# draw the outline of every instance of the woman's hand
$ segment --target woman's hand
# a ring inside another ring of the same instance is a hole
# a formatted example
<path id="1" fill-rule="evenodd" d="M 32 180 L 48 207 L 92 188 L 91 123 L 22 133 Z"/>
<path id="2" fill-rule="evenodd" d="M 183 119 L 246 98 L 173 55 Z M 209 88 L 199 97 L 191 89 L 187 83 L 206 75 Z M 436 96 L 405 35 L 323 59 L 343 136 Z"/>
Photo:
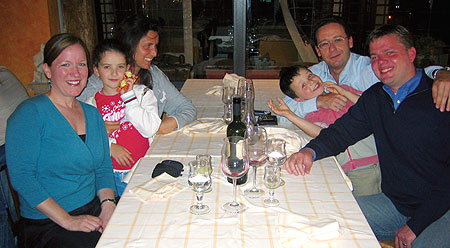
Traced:
<path id="1" fill-rule="evenodd" d="M 116 121 L 104 121 L 107 133 L 108 136 L 112 134 L 111 133 L 120 128 L 120 122 Z"/>
<path id="2" fill-rule="evenodd" d="M 81 215 L 77 216 L 71 216 L 70 218 L 63 227 L 68 230 L 73 231 L 78 231 L 87 232 L 96 231 L 102 228 L 102 220 L 98 217 L 93 216 L 89 215 Z"/>
<path id="3" fill-rule="evenodd" d="M 112 143 L 110 148 L 111 156 L 115 159 L 118 164 L 122 166 L 131 167 L 135 162 L 132 157 L 130 152 L 124 147 L 120 145 Z"/>
<path id="4" fill-rule="evenodd" d="M 102 224 L 99 230 L 101 233 L 105 229 L 116 207 L 115 203 L 114 203 L 110 201 L 105 201 L 101 206 L 102 210 L 99 216 L 102 222 Z"/>
<path id="5" fill-rule="evenodd" d="M 279 102 L 279 105 L 275 103 L 274 103 L 272 99 L 269 99 L 267 102 L 268 107 L 272 110 L 271 111 L 278 115 L 288 118 L 289 115 L 293 115 L 294 114 L 286 104 L 281 98 L 277 97 L 277 101 Z"/>
<path id="6" fill-rule="evenodd" d="M 128 87 L 123 88 L 120 90 L 120 94 L 124 94 L 125 93 L 133 90 L 133 88 L 135 81 L 133 78 L 126 78 L 125 80 L 128 86 Z"/>

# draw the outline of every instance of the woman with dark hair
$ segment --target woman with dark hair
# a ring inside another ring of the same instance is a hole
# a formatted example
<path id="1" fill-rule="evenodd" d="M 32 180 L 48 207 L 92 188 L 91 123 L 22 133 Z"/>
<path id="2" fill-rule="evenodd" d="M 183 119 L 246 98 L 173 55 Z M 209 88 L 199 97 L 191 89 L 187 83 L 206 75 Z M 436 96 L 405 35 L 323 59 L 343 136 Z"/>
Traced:
<path id="1" fill-rule="evenodd" d="M 52 37 L 47 43 L 44 50 L 44 71 L 52 86 L 48 92 L 22 102 L 8 120 L 6 135 L 6 155 L 12 184 L 19 194 L 21 218 L 18 229 L 19 247 L 95 247 L 102 231 L 106 226 L 115 208 L 115 187 L 109 150 L 109 146 L 102 117 L 96 108 L 75 99 L 81 92 L 86 84 L 88 73 L 87 49 L 83 41 L 72 34 L 59 34 Z"/>
<path id="2" fill-rule="evenodd" d="M 134 15 L 124 20 L 118 27 L 114 35 L 116 39 L 122 42 L 127 49 L 131 59 L 131 69 L 133 74 L 138 76 L 137 84 L 142 84 L 152 89 L 158 101 L 158 113 L 161 117 L 165 112 L 166 116 L 162 121 L 158 133 L 168 133 L 178 128 L 180 128 L 196 120 L 197 112 L 196 108 L 192 105 L 191 101 L 179 92 L 166 76 L 157 66 L 152 64 L 152 60 L 157 56 L 157 46 L 159 42 L 159 33 L 157 25 L 148 18 L 141 15 Z M 101 80 L 93 74 L 88 80 L 88 84 L 78 99 L 84 102 L 96 92 L 102 88 Z M 119 123 L 106 123 L 108 133 L 118 128 Z"/>

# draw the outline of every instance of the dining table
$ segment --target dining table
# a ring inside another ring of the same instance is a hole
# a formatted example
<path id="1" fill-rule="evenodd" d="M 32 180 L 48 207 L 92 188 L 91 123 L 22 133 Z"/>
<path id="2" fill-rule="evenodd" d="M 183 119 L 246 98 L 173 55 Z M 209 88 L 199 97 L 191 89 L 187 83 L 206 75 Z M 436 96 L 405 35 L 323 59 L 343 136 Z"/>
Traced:
<path id="1" fill-rule="evenodd" d="M 251 187 L 253 173 L 250 169 L 247 184 L 238 186 L 237 200 L 248 207 L 243 213 L 231 214 L 224 211 L 221 205 L 233 199 L 233 185 L 228 182 L 220 167 L 222 146 L 224 142 L 226 125 L 222 120 L 224 106 L 220 94 L 220 88 L 223 84 L 222 79 L 187 79 L 180 92 L 193 102 L 198 111 L 197 121 L 187 126 L 164 135 L 156 135 L 146 155 L 137 162 L 128 185 L 96 247 L 114 248 L 119 247 L 227 247 L 254 248 L 277 247 L 339 247 L 346 248 L 355 247 L 368 248 L 380 246 L 351 192 L 351 185 L 334 157 L 330 157 L 315 161 L 310 173 L 304 176 L 294 176 L 282 169 L 282 174 L 285 184 L 275 189 L 275 197 L 281 203 L 276 207 L 266 207 L 263 202 L 268 195 L 263 183 L 263 165 L 257 169 L 257 186 L 265 190 L 265 195 L 255 199 L 248 198 L 243 195 L 244 189 Z M 213 169 L 211 174 L 212 182 L 211 192 L 204 194 L 203 203 L 209 206 L 211 210 L 208 214 L 198 215 L 190 213 L 189 207 L 196 203 L 196 194 L 188 185 L 189 162 L 194 160 L 198 154 L 211 155 Z M 137 196 L 134 189 L 150 184 L 160 177 L 152 179 L 152 173 L 155 166 L 165 160 L 177 160 L 185 166 L 181 176 L 176 178 L 176 190 L 166 197 L 152 197 L 145 201 Z M 289 154 L 297 151 L 311 139 L 307 135 L 290 123 L 278 123 L 278 125 L 266 126 L 270 137 L 285 137 Z M 269 98 L 283 98 L 284 94 L 279 89 L 278 80 L 254 79 L 255 95 L 254 109 L 269 111 L 266 103 Z"/>

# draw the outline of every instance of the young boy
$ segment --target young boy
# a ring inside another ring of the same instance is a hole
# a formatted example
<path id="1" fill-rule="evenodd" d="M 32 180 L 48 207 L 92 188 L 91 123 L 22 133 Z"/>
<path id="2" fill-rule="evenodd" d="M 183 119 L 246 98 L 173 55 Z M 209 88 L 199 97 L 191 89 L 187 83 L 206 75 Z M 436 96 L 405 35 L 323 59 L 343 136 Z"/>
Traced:
<path id="1" fill-rule="evenodd" d="M 332 124 L 340 117 L 347 112 L 350 107 L 358 100 L 360 92 L 346 85 L 339 86 L 330 82 L 324 82 L 316 75 L 303 66 L 292 66 L 282 70 L 280 74 L 280 88 L 283 93 L 297 101 L 305 101 L 326 93 L 324 92 L 325 87 L 331 93 L 339 94 L 347 99 L 347 105 L 339 112 L 334 112 L 333 110 L 320 108 L 304 117 L 297 116 L 294 112 L 292 112 L 282 99 L 277 98 L 280 105 L 275 104 L 271 98 L 267 103 L 270 109 L 276 114 L 285 117 L 307 134 L 313 138 L 317 136 L 323 128 L 327 127 Z M 354 189 L 352 193 L 356 196 L 376 194 L 381 192 L 381 180 L 375 143 L 372 135 L 349 147 L 336 157 L 344 171 L 350 177 Z"/>

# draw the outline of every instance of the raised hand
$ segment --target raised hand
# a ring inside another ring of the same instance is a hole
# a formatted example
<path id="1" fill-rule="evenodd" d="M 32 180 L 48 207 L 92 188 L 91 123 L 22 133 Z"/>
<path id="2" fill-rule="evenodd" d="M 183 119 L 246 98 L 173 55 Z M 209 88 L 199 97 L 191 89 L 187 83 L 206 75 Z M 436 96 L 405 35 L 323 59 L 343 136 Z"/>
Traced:
<path id="1" fill-rule="evenodd" d="M 281 98 L 277 97 L 277 102 L 278 100 L 279 105 L 275 103 L 274 102 L 271 98 L 267 102 L 268 107 L 270 108 L 272 112 L 278 115 L 283 116 L 287 118 L 289 115 L 293 115 L 294 114 L 291 110 Z"/>

